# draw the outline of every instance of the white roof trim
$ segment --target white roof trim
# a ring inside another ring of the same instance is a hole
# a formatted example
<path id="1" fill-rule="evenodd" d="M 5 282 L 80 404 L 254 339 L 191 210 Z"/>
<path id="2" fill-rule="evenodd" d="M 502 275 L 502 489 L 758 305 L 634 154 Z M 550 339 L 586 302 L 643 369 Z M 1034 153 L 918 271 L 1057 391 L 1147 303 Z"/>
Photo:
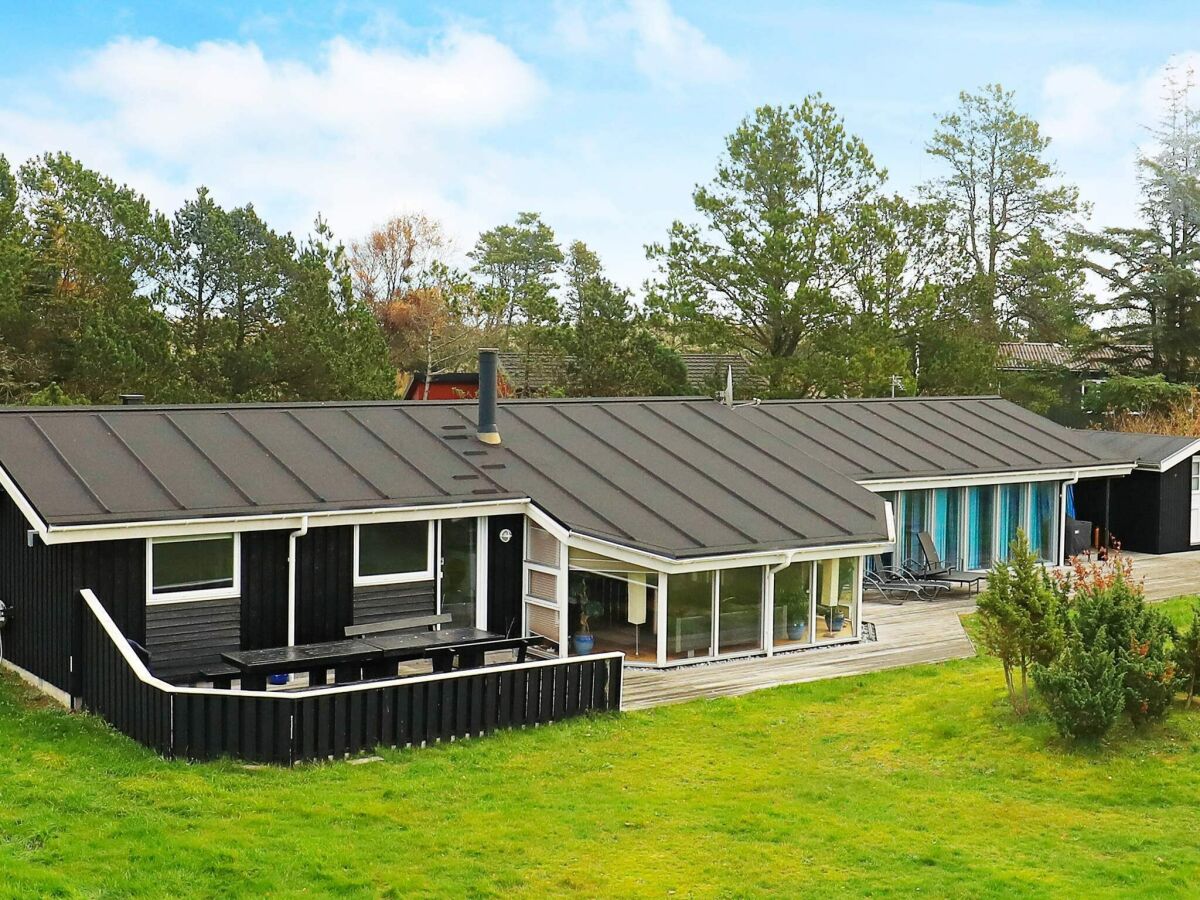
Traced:
<path id="1" fill-rule="evenodd" d="M 1124 476 L 1132 472 L 1136 464 L 1131 463 L 1111 464 L 1088 467 L 1077 467 L 998 473 L 977 473 L 953 476 L 942 475 L 888 478 L 865 478 L 857 480 L 860 485 L 876 493 L 891 491 L 915 490 L 945 487 L 980 486 L 984 485 L 1069 480 L 1077 476 L 1091 478 Z"/>
<path id="2" fill-rule="evenodd" d="M 1156 463 L 1138 464 L 1137 469 L 1145 471 L 1164 472 L 1172 468 L 1193 456 L 1200 455 L 1200 438 L 1162 460 Z"/>

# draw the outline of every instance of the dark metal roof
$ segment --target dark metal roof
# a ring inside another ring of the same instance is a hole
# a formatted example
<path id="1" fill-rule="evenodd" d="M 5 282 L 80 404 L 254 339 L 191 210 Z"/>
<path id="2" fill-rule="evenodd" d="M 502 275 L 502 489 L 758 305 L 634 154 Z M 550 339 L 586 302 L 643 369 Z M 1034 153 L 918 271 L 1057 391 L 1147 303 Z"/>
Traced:
<path id="1" fill-rule="evenodd" d="M 926 398 L 778 401 L 740 407 L 735 411 L 833 469 L 856 480 L 975 475 L 1133 463 L 1133 456 L 1098 445 L 1087 433 L 1071 430 L 998 397 L 930 397 Z"/>
<path id="2" fill-rule="evenodd" d="M 1083 431 L 1096 445 L 1103 447 L 1112 453 L 1135 459 L 1139 468 L 1160 470 L 1164 464 L 1180 454 L 1187 456 L 1200 452 L 1200 437 L 1104 431 Z"/>
<path id="3" fill-rule="evenodd" d="M 567 527 L 584 534 L 677 557 L 886 539 L 884 506 L 877 498 L 731 410 L 707 399 L 671 400 L 502 401 L 498 421 L 504 444 L 493 448 L 474 440 L 474 402 L 462 402 L 12 409 L 0 412 L 0 462 L 48 525 L 58 526 L 223 516 L 310 512 L 528 498 Z"/>

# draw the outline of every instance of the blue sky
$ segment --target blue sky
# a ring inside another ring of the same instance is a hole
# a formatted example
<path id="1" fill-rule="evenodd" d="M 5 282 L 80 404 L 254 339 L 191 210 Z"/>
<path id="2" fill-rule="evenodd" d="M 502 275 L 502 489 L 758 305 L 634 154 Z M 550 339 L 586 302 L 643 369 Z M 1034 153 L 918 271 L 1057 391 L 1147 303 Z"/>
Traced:
<path id="1" fill-rule="evenodd" d="M 1137 205 L 1133 160 L 1157 111 L 1164 66 L 1200 62 L 1200 5 L 1192 3 L 782 3 L 778 2 L 694 3 L 642 0 L 602 3 L 222 3 L 218 2 L 34 3 L 0 0 L 0 152 L 14 160 L 60 148 L 144 191 L 160 208 L 171 208 L 203 182 L 226 204 L 253 202 L 275 226 L 302 232 L 319 210 L 347 240 L 397 212 L 415 209 L 439 217 L 463 253 L 479 231 L 529 209 L 541 212 L 564 240 L 582 238 L 597 248 L 618 278 L 635 288 L 649 272 L 642 245 L 662 236 L 673 218 L 690 217 L 690 189 L 711 176 L 725 135 L 758 103 L 789 103 L 818 90 L 835 104 L 903 192 L 940 171 L 922 151 L 937 114 L 953 106 L 957 93 L 995 80 L 1016 91 L 1020 106 L 1043 121 L 1060 167 L 1094 205 L 1093 225 L 1126 221 Z"/>

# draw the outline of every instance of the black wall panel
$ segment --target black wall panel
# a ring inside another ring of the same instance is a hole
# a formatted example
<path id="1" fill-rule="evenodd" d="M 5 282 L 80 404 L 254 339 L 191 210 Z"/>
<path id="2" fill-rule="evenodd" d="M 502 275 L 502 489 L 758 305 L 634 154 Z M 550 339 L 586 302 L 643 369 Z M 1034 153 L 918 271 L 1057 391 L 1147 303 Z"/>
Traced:
<path id="1" fill-rule="evenodd" d="M 151 655 L 151 671 L 159 677 L 168 680 L 193 677 L 200 674 L 206 667 L 221 662 L 220 653 L 241 648 L 241 601 L 236 598 L 151 605 L 146 608 L 146 638 L 144 645 Z"/>
<path id="2" fill-rule="evenodd" d="M 499 633 L 515 635 L 520 621 L 522 594 L 522 566 L 524 554 L 524 516 L 520 514 L 490 517 L 488 531 L 488 570 L 487 579 L 488 589 L 487 630 Z M 499 536 L 505 530 L 511 531 L 512 538 L 506 543 L 501 541 Z"/>
<path id="3" fill-rule="evenodd" d="M 241 539 L 241 649 L 253 649 L 282 646 L 287 644 L 289 531 L 243 532 Z"/>
<path id="4" fill-rule="evenodd" d="M 383 585 L 354 588 L 354 624 L 365 624 L 393 619 L 436 614 L 437 605 L 434 581 L 425 581 L 405 584 Z"/>
<path id="5" fill-rule="evenodd" d="M 344 636 L 344 628 L 353 623 L 353 526 L 336 526 L 311 529 L 305 537 L 298 539 L 297 560 L 296 643 L 308 643 L 337 639 Z"/>

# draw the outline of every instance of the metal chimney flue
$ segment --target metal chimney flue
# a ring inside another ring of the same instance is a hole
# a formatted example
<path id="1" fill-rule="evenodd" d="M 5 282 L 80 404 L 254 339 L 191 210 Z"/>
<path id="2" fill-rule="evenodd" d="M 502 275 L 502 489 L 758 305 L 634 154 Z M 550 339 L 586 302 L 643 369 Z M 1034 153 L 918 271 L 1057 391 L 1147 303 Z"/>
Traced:
<path id="1" fill-rule="evenodd" d="M 502 443 L 496 422 L 497 410 L 498 375 L 497 370 L 497 349 L 479 349 L 479 372 L 477 438 L 485 444 L 496 445 Z"/>

